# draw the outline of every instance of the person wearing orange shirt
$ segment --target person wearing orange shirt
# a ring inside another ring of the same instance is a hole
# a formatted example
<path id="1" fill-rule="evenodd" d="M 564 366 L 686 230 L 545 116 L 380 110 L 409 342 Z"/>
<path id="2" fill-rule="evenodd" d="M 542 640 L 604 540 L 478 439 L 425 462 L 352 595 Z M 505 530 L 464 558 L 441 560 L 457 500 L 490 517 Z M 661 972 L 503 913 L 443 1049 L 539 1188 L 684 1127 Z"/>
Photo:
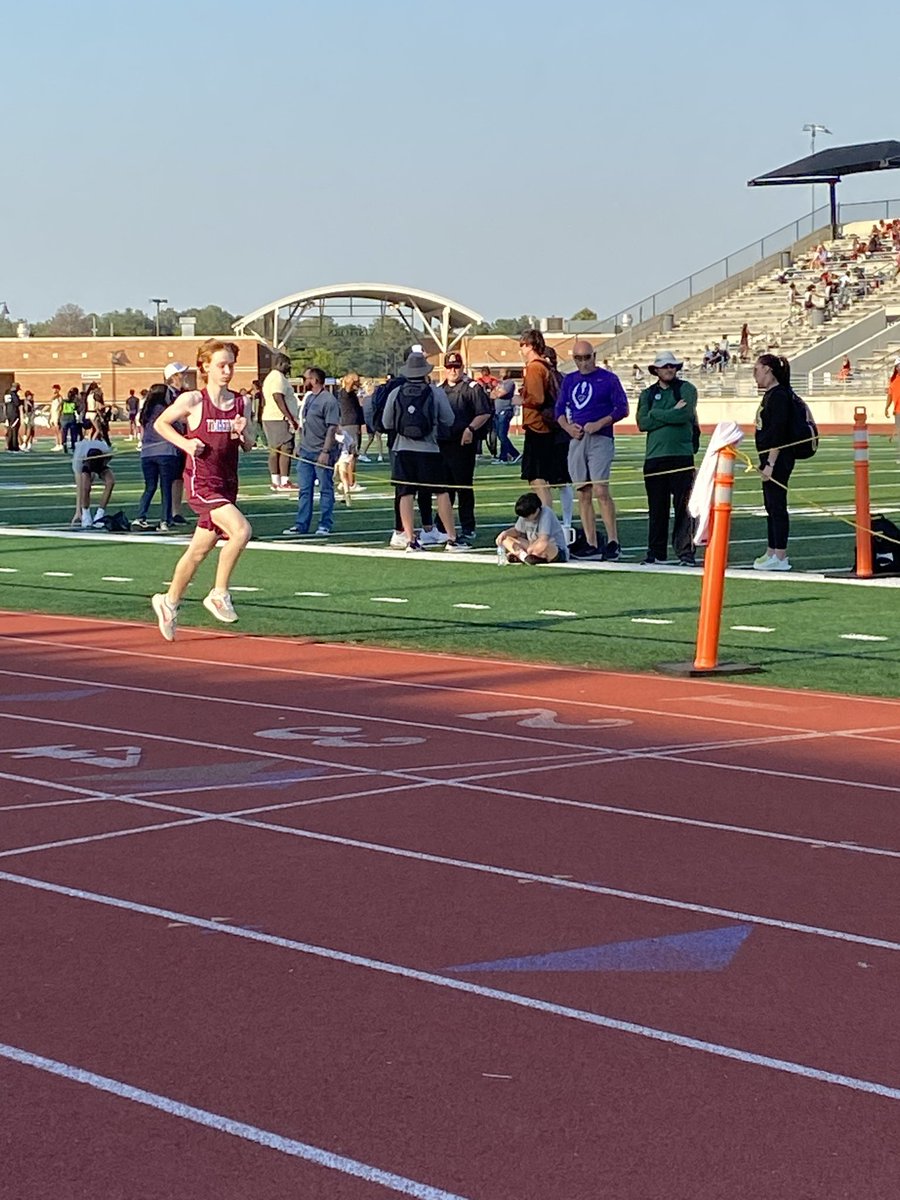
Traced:
<path id="1" fill-rule="evenodd" d="M 900 430 L 900 355 L 895 359 L 892 373 L 887 388 L 887 400 L 885 408 L 885 416 L 894 415 L 894 431 L 890 436 L 890 441 L 894 443 Z"/>

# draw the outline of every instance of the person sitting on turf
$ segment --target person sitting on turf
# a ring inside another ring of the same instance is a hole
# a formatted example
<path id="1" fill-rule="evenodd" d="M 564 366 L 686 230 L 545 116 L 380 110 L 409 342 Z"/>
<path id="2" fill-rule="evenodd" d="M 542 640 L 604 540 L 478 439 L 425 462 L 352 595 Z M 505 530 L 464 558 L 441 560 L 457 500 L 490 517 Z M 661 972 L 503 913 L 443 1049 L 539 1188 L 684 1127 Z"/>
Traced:
<path id="1" fill-rule="evenodd" d="M 113 453 L 109 444 L 98 439 L 85 438 L 78 443 L 73 452 L 72 466 L 76 485 L 76 508 L 71 524 L 76 525 L 80 524 L 83 529 L 105 528 L 104 517 L 116 480 L 109 465 Z M 102 480 L 104 488 L 100 504 L 92 517 L 90 506 L 92 484 L 95 479 Z"/>
<path id="2" fill-rule="evenodd" d="M 517 520 L 514 526 L 502 531 L 496 538 L 497 547 L 507 552 L 507 562 L 522 562 L 531 565 L 554 562 L 567 562 L 568 553 L 564 530 L 553 509 L 543 504 L 539 496 L 534 493 L 527 493 L 520 496 L 515 505 Z"/>

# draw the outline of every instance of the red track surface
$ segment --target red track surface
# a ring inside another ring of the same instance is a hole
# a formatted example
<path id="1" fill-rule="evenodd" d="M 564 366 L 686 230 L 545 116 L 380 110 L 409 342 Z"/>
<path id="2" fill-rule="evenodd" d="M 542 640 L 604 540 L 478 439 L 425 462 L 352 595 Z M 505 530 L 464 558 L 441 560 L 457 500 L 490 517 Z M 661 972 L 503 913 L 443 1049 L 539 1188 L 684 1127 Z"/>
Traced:
<path id="1" fill-rule="evenodd" d="M 495 1200 L 895 1200 L 899 1193 L 900 1047 L 895 1014 L 900 974 L 899 703 L 192 632 L 169 647 L 147 626 L 6 613 L 0 626 L 0 872 L 0 944 L 0 1087 L 8 1098 L 0 1141 L 4 1199 L 365 1200 L 396 1194 Z M 724 970 L 452 973 L 455 965 L 740 925 L 752 931 Z M 306 1160 L 147 1106 L 121 1084 L 305 1145 Z M 11 1048 L 115 1081 L 116 1095 L 10 1058 Z M 391 1173 L 394 1183 L 351 1176 L 352 1163 Z M 345 1156 L 341 1164 L 321 1165 L 322 1152 Z M 36 889 L 34 880 L 81 894 Z"/>

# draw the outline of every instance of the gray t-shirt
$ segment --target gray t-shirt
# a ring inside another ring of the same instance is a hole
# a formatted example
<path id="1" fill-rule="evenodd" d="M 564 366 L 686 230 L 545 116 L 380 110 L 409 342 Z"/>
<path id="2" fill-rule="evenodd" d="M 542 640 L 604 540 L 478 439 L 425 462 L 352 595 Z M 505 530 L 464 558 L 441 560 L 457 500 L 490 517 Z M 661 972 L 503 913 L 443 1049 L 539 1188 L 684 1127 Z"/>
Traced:
<path id="1" fill-rule="evenodd" d="M 543 505 L 535 520 L 519 517 L 516 522 L 515 529 L 526 537 L 529 542 L 542 535 L 546 535 L 556 542 L 558 548 L 564 555 L 567 551 L 566 537 L 560 522 L 554 511 Z"/>
<path id="2" fill-rule="evenodd" d="M 302 426 L 301 451 L 310 454 L 319 454 L 324 448 L 328 427 L 339 425 L 340 415 L 338 399 L 327 391 L 323 390 L 317 394 L 309 393 L 304 402 Z"/>
<path id="3" fill-rule="evenodd" d="M 500 413 L 513 406 L 516 388 L 514 381 L 512 379 L 500 381 L 492 391 L 492 396 L 494 403 L 495 412 Z"/>
<path id="4" fill-rule="evenodd" d="M 444 391 L 431 385 L 431 390 L 434 403 L 435 425 L 428 437 L 421 439 L 412 439 L 397 435 L 392 447 L 392 451 L 409 451 L 423 453 L 439 453 L 437 439 L 439 432 L 449 432 L 454 422 L 454 411 Z M 398 423 L 398 404 L 403 385 L 391 392 L 386 403 L 382 419 L 385 429 L 389 431 L 395 429 Z"/>

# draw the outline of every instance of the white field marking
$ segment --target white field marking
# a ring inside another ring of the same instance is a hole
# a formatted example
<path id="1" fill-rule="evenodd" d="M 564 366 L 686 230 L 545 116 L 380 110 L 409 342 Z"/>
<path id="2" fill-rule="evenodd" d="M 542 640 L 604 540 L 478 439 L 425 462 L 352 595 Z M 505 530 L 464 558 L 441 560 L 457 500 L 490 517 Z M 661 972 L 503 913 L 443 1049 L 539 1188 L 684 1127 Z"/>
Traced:
<path id="1" fill-rule="evenodd" d="M 19 573 L 17 568 L 4 567 L 0 567 L 0 573 Z"/>
<path id="2" fill-rule="evenodd" d="M 204 819 L 194 818 L 111 831 L 100 834 L 88 835 L 0 850 L 0 859 L 89 844 L 100 841 L 107 841 L 138 834 L 152 832 L 158 829 L 171 829 L 204 823 L 215 819 L 211 814 Z"/>
<path id="3" fill-rule="evenodd" d="M 458 603 L 453 605 L 453 607 L 458 609 L 479 610 L 488 610 L 492 607 L 490 605 L 473 603 Z"/>
<path id="4" fill-rule="evenodd" d="M 421 1183 L 357 1160 L 253 1126 L 226 1116 L 185 1104 L 173 1098 L 148 1091 L 117 1080 L 11 1046 L 0 1042 L 0 1057 L 112 1095 L 121 1100 L 126 1100 L 263 1147 L 385 1188 L 396 1193 L 425 1200 L 466 1200 L 459 1195 Z"/>
<path id="5" fill-rule="evenodd" d="M 562 617 L 574 617 L 578 616 L 578 613 L 570 610 L 539 610 L 538 615 L 544 615 Z"/>
<path id="6" fill-rule="evenodd" d="M 672 619 L 642 618 L 631 618 L 632 623 L 638 623 L 652 625 L 670 625 L 674 623 Z"/>
<path id="7" fill-rule="evenodd" d="M 374 596 L 370 598 L 371 602 L 381 603 L 400 604 L 409 603 L 407 598 L 384 596 Z"/>
<path id="8" fill-rule="evenodd" d="M 82 901 L 192 926 L 306 955 L 365 969 L 519 1007 L 544 1014 L 572 1019 L 588 1025 L 643 1038 L 828 1084 L 877 1095 L 887 1099 L 900 1100 L 900 1089 L 873 1081 L 837 1074 L 806 1065 L 767 1056 L 612 1017 L 405 966 L 240 927 L 223 925 L 192 915 L 0 871 L 0 881 Z M 557 886 L 565 886 L 565 881 L 558 881 Z"/>
<path id="9" fill-rule="evenodd" d="M 894 698 L 849 695 L 812 689 L 800 691 L 766 684 L 749 685 L 731 682 L 727 685 L 732 690 L 754 696 L 796 694 L 804 712 L 814 697 L 832 705 L 836 698 L 852 703 L 900 708 L 900 701 Z M 445 685 L 412 683 L 369 676 L 366 682 L 384 685 L 467 692 L 474 694 L 496 695 L 589 707 L 613 708 L 650 715 L 672 715 L 663 711 L 600 704 L 596 702 L 534 696 L 484 689 L 452 687 Z M 510 669 L 510 660 L 439 651 L 415 650 L 392 650 L 360 643 L 353 646 L 355 652 L 376 654 L 389 657 L 412 657 L 440 663 L 463 662 L 483 667 L 489 665 Z M 543 675 L 586 676 L 593 682 L 621 679 L 647 683 L 647 676 L 634 671 L 604 670 L 546 663 L 527 663 L 529 671 Z M 164 654 L 121 650 L 15 635 L 0 635 L 0 639 L 25 644 L 82 649 L 94 653 L 103 652 L 164 660 Z M 147 631 L 148 621 L 88 617 L 66 614 L 66 623 L 122 627 L 138 631 Z M 258 670 L 348 681 L 358 685 L 358 677 L 325 672 L 311 672 L 259 666 Z M 191 636 L 201 641 L 220 641 L 226 637 L 240 638 L 244 635 L 197 627 L 191 629 Z M 288 636 L 254 635 L 254 643 L 271 643 L 283 648 L 297 649 L 297 640 Z M 722 688 L 721 681 L 698 678 L 691 681 L 692 688 L 699 691 Z M 324 650 L 346 651 L 347 643 L 317 643 Z M 178 661 L 195 662 L 206 666 L 215 665 L 211 660 L 182 658 Z M 21 611 L 0 609 L 0 616 L 21 617 Z M 691 718 L 689 714 L 679 714 L 685 719 L 716 720 L 708 717 Z M 783 729 L 784 725 L 768 727 Z M 250 663 L 245 669 L 255 669 Z"/>
<path id="10" fill-rule="evenodd" d="M 132 582 L 134 581 L 132 577 L 108 576 L 102 577 L 102 581 L 109 582 Z"/>
<path id="11" fill-rule="evenodd" d="M 239 592 L 246 593 L 259 592 L 261 589 L 257 587 L 249 586 L 244 586 L 230 585 L 229 590 L 233 592 Z"/>
<path id="12" fill-rule="evenodd" d="M 43 577 L 72 577 L 73 573 L 69 572 L 57 571 L 47 571 L 43 572 Z"/>
<path id="13" fill-rule="evenodd" d="M 774 627 L 767 627 L 747 625 L 734 625 L 730 627 L 733 631 L 760 633 L 771 633 L 775 631 Z"/>
<path id="14" fill-rule="evenodd" d="M 870 642 L 884 642 L 889 640 L 887 636 L 860 634 L 861 633 L 846 633 L 839 636 L 845 640 L 852 640 Z"/>
<path id="15" fill-rule="evenodd" d="M 353 849 L 485 875 L 553 886 L 584 893 L 744 922 L 814 936 L 900 952 L 900 943 L 849 932 L 648 894 L 462 859 L 260 821 L 249 817 L 227 814 L 213 814 L 180 805 L 166 805 L 129 797 L 110 797 L 124 803 L 180 815 L 187 819 L 170 823 L 169 828 L 200 823 L 220 823 L 285 835 L 309 841 Z M 97 834 L 0 854 L 0 858 L 70 845 L 83 845 L 128 836 L 132 833 L 151 833 L 159 826 L 151 825 L 139 829 Z M 460 783 L 461 788 L 482 793 L 483 789 Z M 859 851 L 859 847 L 838 844 L 836 848 Z M 900 857 L 900 852 L 881 852 L 884 856 Z M 429 786 L 439 786 L 445 782 L 428 780 Z M 502 795 L 517 795 L 510 792 L 488 789 Z M 826 843 L 812 841 L 813 845 L 824 848 Z M 581 803 L 576 807 L 592 807 Z M 528 796 L 532 799 L 543 799 L 538 796 Z"/>
<path id="16" fill-rule="evenodd" d="M 318 591 L 298 591 L 293 594 L 300 597 L 319 597 L 324 598 L 330 596 L 330 593 Z"/>

